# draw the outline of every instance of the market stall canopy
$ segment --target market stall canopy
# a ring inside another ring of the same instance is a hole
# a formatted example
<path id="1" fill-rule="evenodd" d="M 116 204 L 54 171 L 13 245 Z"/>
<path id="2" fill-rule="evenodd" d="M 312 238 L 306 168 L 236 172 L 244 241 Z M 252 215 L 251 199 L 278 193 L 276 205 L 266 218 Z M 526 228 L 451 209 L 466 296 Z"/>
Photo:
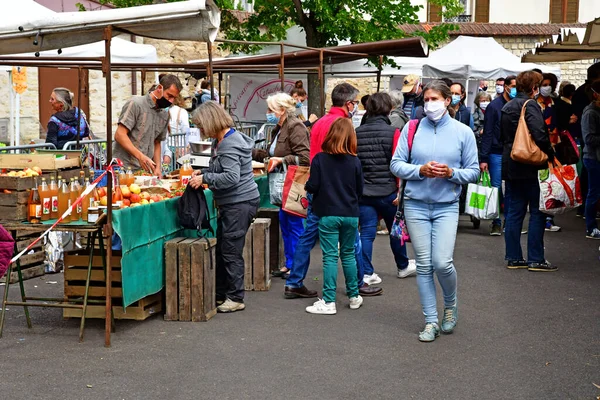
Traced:
<path id="1" fill-rule="evenodd" d="M 533 49 L 521 57 L 522 61 L 533 62 L 559 62 L 591 59 L 600 58 L 600 18 L 597 18 L 593 21 L 589 22 L 583 34 L 577 30 L 573 29 L 563 31 L 559 37 L 539 44 Z"/>
<path id="2" fill-rule="evenodd" d="M 521 63 L 520 59 L 490 37 L 480 37 L 458 36 L 455 40 L 438 50 L 432 52 L 424 64 L 422 76 L 435 78 L 466 79 L 486 79 L 490 80 L 517 74 L 523 71 L 538 68 L 546 72 L 551 72 L 560 77 L 560 67 L 549 65 L 538 65 L 530 63 Z"/>
<path id="3" fill-rule="evenodd" d="M 3 8 L 3 21 L 0 26 L 1 55 L 38 52 L 82 45 L 103 40 L 104 28 L 112 25 L 114 36 L 124 33 L 165 40 L 215 41 L 220 23 L 220 11 L 212 0 L 195 0 L 108 10 L 85 12 L 54 13 L 40 6 L 41 9 L 31 4 L 33 0 L 19 0 L 18 6 Z"/>

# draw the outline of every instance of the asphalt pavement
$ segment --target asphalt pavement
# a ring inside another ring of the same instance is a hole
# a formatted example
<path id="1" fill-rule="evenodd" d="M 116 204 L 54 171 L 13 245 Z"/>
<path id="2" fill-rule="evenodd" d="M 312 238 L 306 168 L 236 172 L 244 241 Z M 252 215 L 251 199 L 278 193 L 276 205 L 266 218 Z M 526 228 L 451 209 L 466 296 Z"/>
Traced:
<path id="1" fill-rule="evenodd" d="M 247 292 L 246 311 L 217 316 L 206 323 L 166 322 L 160 314 L 141 322 L 118 321 L 111 348 L 104 348 L 103 320 L 88 320 L 84 343 L 78 343 L 79 320 L 62 320 L 62 309 L 32 308 L 33 329 L 28 330 L 21 307 L 9 306 L 4 334 L 0 341 L 0 399 L 354 399 L 596 399 L 600 391 L 600 355 L 600 241 L 584 239 L 584 221 L 570 214 L 555 218 L 564 231 L 545 234 L 546 258 L 560 267 L 558 272 L 534 272 L 505 269 L 503 237 L 490 237 L 485 222 L 478 231 L 462 216 L 454 259 L 458 274 L 459 323 L 453 335 L 443 335 L 432 343 L 420 343 L 416 336 L 424 324 L 414 278 L 397 279 L 387 236 L 377 236 L 373 261 L 383 281 L 384 295 L 366 299 L 360 310 L 350 310 L 343 292 L 343 276 L 339 270 L 337 316 L 308 315 L 304 309 L 313 299 L 283 299 L 283 280 L 276 278 L 269 292 Z M 62 296 L 62 274 L 56 274 L 26 281 L 27 294 Z M 306 286 L 321 290 L 321 256 L 319 247 L 314 249 Z M 18 298 L 18 286 L 12 285 L 10 298 Z M 443 305 L 438 291 L 438 310 Z"/>

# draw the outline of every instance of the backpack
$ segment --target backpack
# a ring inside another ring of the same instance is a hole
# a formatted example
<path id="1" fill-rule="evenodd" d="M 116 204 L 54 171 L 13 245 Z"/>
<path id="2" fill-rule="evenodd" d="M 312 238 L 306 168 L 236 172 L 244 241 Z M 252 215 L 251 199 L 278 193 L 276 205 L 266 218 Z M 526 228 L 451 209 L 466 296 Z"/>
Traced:
<path id="1" fill-rule="evenodd" d="M 210 233 L 214 235 L 214 232 L 210 223 L 210 217 L 207 203 L 203 188 L 195 189 L 188 185 L 180 199 L 177 206 L 177 213 L 181 227 L 188 229 L 197 229 L 199 237 L 203 237 L 202 232 L 203 229 L 208 229 Z"/>

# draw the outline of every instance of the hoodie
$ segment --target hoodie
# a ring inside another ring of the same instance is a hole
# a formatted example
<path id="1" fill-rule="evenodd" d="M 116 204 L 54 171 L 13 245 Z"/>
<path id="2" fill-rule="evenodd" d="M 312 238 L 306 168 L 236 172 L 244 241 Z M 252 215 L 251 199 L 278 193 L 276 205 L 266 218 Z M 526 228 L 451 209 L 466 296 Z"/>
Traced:
<path id="1" fill-rule="evenodd" d="M 405 124 L 409 121 L 409 118 L 402 108 L 396 108 L 390 112 L 389 118 L 391 125 L 401 130 L 403 129 Z"/>
<path id="2" fill-rule="evenodd" d="M 259 197 L 258 187 L 254 179 L 252 165 L 252 151 L 254 140 L 238 131 L 232 129 L 219 144 L 216 138 L 213 142 L 209 167 L 203 170 L 203 183 L 207 184 L 213 193 L 217 205 L 233 204 L 253 200 Z"/>
<path id="3" fill-rule="evenodd" d="M 80 139 L 89 136 L 89 128 L 85 114 L 83 111 L 80 119 L 79 116 L 79 108 L 73 108 L 67 111 L 58 112 L 52 115 L 48 123 L 47 130 L 46 143 L 51 143 L 55 145 L 57 149 L 62 149 L 65 143 L 77 140 L 77 124 L 80 123 L 79 132 Z"/>
<path id="4" fill-rule="evenodd" d="M 411 163 L 408 162 L 408 123 L 404 128 L 390 166 L 392 173 L 398 177 L 407 180 L 406 189 L 406 198 L 417 200 L 427 203 L 453 203 L 459 200 L 462 185 L 477 182 L 480 173 L 476 143 L 472 130 L 466 125 L 452 118 L 447 112 L 437 124 L 426 118 L 422 119 L 415 134 L 411 154 Z M 420 174 L 421 166 L 431 161 L 435 161 L 447 165 L 454 170 L 451 178 L 426 178 Z"/>

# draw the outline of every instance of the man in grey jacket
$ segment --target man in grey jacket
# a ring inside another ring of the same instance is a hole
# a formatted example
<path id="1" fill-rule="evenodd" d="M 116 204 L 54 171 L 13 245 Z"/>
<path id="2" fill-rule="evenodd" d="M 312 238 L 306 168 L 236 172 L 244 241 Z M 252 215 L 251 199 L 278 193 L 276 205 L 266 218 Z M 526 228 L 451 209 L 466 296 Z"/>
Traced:
<path id="1" fill-rule="evenodd" d="M 404 97 L 403 93 L 399 90 L 394 90 L 389 92 L 389 94 L 392 100 L 393 108 L 389 116 L 390 121 L 392 126 L 397 127 L 401 132 L 404 127 L 407 122 L 408 122 L 409 118 L 403 109 Z"/>

